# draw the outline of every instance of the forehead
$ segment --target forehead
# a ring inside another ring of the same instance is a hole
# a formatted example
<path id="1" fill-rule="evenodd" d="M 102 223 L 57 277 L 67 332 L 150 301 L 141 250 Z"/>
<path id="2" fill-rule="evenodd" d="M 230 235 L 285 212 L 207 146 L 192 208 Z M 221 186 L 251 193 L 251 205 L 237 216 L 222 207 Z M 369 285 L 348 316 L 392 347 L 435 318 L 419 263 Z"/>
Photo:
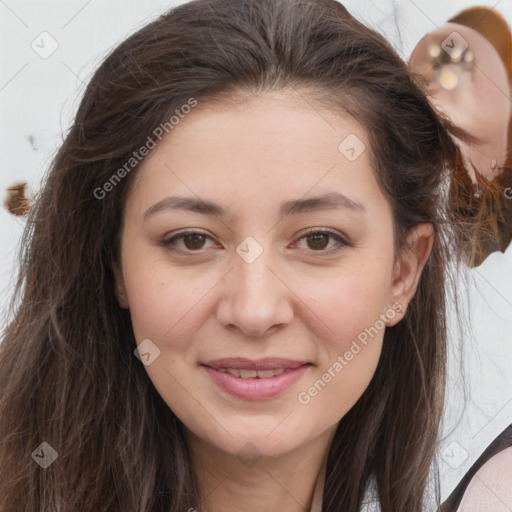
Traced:
<path id="1" fill-rule="evenodd" d="M 142 163 L 138 171 L 135 189 L 150 194 L 155 201 L 167 191 L 177 192 L 202 198 L 219 194 L 239 199 L 258 201 L 287 196 L 295 198 L 308 195 L 321 195 L 332 192 L 373 196 L 381 192 L 370 162 L 370 150 L 367 133 L 352 117 L 325 107 L 296 92 L 281 91 L 277 93 L 246 98 L 242 101 L 201 102 L 173 128 Z"/>
<path id="2" fill-rule="evenodd" d="M 165 137 L 161 146 L 163 150 L 154 152 L 162 154 L 166 147 L 171 151 L 178 149 L 180 145 L 184 145 L 201 143 L 203 150 L 195 153 L 193 157 L 199 159 L 207 159 L 220 154 L 226 158 L 237 153 L 246 155 L 257 156 L 259 161 L 279 160 L 283 163 L 304 158 L 309 162 L 323 163 L 337 159 L 341 152 L 350 161 L 354 161 L 364 147 L 370 150 L 365 130 L 354 118 L 333 107 L 328 107 L 307 96 L 307 92 L 299 92 L 292 90 L 283 90 L 277 92 L 222 100 L 199 102 L 198 106 L 181 120 L 179 124 Z M 349 135 L 357 154 L 350 154 L 349 149 L 350 143 L 340 148 L 340 145 Z"/>

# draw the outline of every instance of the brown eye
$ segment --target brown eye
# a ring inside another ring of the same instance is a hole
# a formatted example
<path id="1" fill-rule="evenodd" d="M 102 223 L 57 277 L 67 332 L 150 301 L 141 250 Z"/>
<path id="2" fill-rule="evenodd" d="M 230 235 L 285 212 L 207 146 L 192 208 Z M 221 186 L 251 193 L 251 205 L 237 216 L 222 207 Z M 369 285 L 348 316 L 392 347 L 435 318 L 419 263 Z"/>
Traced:
<path id="1" fill-rule="evenodd" d="M 315 233 L 317 234 L 308 235 L 306 238 L 309 244 L 309 247 L 316 250 L 324 250 L 328 246 L 330 235 L 323 233 Z"/>
<path id="2" fill-rule="evenodd" d="M 194 231 L 185 231 L 175 235 L 170 238 L 160 241 L 161 245 L 170 250 L 186 253 L 189 252 L 197 252 L 204 248 L 205 243 L 207 239 L 211 239 L 211 237 L 202 232 Z"/>
<path id="3" fill-rule="evenodd" d="M 351 243 L 340 234 L 326 230 L 313 229 L 308 230 L 303 236 L 299 238 L 299 242 L 305 239 L 307 248 L 311 252 L 317 252 L 321 254 L 327 254 L 335 252 L 344 248 L 345 247 L 353 247 L 353 244 Z M 330 248 L 328 246 L 331 241 L 335 242 L 334 246 Z"/>
<path id="4" fill-rule="evenodd" d="M 196 250 L 201 249 L 204 243 L 206 236 L 202 234 L 198 233 L 194 233 L 183 236 L 184 244 L 186 248 L 192 250 Z"/>

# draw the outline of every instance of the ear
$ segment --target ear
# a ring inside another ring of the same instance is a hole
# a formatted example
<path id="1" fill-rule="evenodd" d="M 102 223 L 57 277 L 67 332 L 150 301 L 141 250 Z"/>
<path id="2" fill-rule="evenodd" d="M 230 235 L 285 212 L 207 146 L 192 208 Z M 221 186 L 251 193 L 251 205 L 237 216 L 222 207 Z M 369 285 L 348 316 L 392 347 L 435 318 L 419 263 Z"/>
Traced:
<path id="1" fill-rule="evenodd" d="M 117 262 L 112 262 L 111 265 L 114 273 L 115 283 L 115 293 L 118 301 L 121 308 L 125 309 L 129 309 L 129 304 L 128 297 L 126 293 L 126 289 L 123 275 L 120 267 Z"/>
<path id="2" fill-rule="evenodd" d="M 414 295 L 420 280 L 421 274 L 431 252 L 433 246 L 435 234 L 432 224 L 426 223 L 415 225 L 409 232 L 404 245 L 398 256 L 394 271 L 393 280 L 390 293 L 390 301 L 397 314 L 394 317 L 387 320 L 387 326 L 389 327 L 397 324 L 404 316 L 410 301 Z"/>

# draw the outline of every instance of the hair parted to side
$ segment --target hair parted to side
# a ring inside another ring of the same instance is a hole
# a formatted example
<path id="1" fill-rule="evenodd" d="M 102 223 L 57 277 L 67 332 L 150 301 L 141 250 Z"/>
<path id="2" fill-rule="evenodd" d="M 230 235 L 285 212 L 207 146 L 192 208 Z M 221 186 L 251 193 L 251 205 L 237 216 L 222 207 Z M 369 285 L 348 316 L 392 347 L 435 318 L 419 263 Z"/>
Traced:
<path id="1" fill-rule="evenodd" d="M 341 421 L 329 453 L 323 512 L 358 511 L 370 475 L 376 478 L 383 512 L 419 512 L 422 508 L 430 464 L 435 451 L 443 399 L 446 343 L 444 278 L 449 249 L 444 233 L 458 218 L 443 215 L 439 195 L 444 174 L 462 175 L 460 154 L 449 135 L 458 131 L 438 118 L 400 58 L 382 36 L 358 22 L 335 0 L 201 0 L 184 4 L 164 14 L 128 38 L 107 56 L 89 83 L 74 120 L 28 216 L 20 253 L 20 272 L 12 305 L 12 320 L 5 328 L 0 354 L 0 511 L 182 512 L 194 508 L 200 510 L 199 496 L 180 422 L 162 399 L 133 352 L 136 346 L 129 313 L 118 306 L 111 263 L 117 260 L 124 201 L 137 170 L 136 166 L 100 200 L 94 195 L 164 121 L 192 97 L 200 104 L 238 94 L 256 94 L 289 89 L 309 90 L 310 97 L 352 115 L 368 132 L 373 168 L 395 214 L 397 251 L 403 244 L 409 228 L 424 221 L 434 224 L 436 240 L 415 295 L 402 322 L 386 330 L 381 359 L 368 389 Z M 58 452 L 58 459 L 45 470 L 35 463 L 30 454 L 45 440 Z"/>

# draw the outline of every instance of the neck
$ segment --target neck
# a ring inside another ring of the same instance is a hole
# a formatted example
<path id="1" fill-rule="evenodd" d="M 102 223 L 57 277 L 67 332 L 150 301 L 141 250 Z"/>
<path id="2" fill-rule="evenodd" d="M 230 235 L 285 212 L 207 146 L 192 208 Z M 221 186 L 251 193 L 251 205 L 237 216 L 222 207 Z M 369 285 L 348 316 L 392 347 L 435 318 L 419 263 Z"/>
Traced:
<path id="1" fill-rule="evenodd" d="M 317 438 L 289 453 L 276 456 L 249 459 L 236 454 L 226 453 L 188 432 L 189 443 L 193 468 L 199 483 L 202 505 L 201 510 L 208 512 L 260 512 L 264 510 L 268 512 L 310 512 L 313 496 L 319 474 L 322 487 L 327 454 L 335 431 L 334 427 Z"/>

